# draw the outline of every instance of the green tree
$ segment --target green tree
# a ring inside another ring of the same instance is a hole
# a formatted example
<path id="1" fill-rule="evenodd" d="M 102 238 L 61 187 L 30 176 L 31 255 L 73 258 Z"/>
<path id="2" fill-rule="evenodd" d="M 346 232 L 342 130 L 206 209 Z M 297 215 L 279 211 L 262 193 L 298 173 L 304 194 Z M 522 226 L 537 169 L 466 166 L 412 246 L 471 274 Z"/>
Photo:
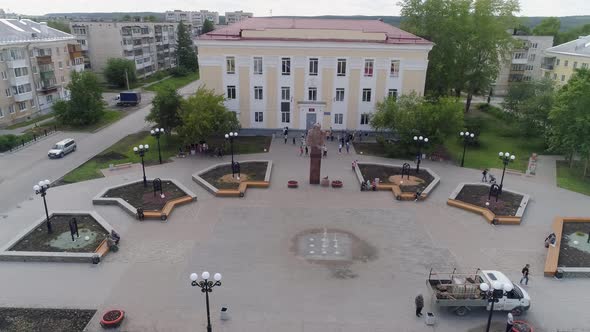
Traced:
<path id="1" fill-rule="evenodd" d="M 215 94 L 213 90 L 200 87 L 195 94 L 182 102 L 180 114 L 182 123 L 177 129 L 177 131 L 186 143 L 192 143 L 204 140 L 213 135 L 221 135 L 231 130 L 236 130 L 240 127 L 235 113 L 230 111 L 224 106 L 224 94 Z"/>
<path id="2" fill-rule="evenodd" d="M 203 25 L 202 29 L 202 33 L 204 34 L 214 30 L 215 28 L 213 22 L 207 19 L 206 19 Z"/>
<path id="3" fill-rule="evenodd" d="M 588 175 L 588 166 L 590 158 L 590 112 L 588 112 L 590 106 L 590 69 L 577 69 L 566 85 L 565 85 L 558 91 L 554 105 L 549 115 L 551 126 L 549 145 L 552 150 L 566 153 L 570 161 L 570 168 L 573 164 L 574 158 L 578 154 L 585 163 L 583 175 L 584 177 Z"/>
<path id="4" fill-rule="evenodd" d="M 119 58 L 110 58 L 107 60 L 107 64 L 104 70 L 104 75 L 107 82 L 113 85 L 121 88 L 126 87 L 126 79 L 128 79 L 130 85 L 138 81 L 137 80 L 135 65 L 135 62 L 131 60 Z"/>
<path id="5" fill-rule="evenodd" d="M 553 81 L 549 79 L 534 81 L 528 81 L 520 82 L 510 85 L 508 92 L 503 103 L 503 108 L 516 116 L 522 123 L 523 132 L 527 135 L 534 135 L 545 132 L 549 125 L 548 117 L 554 103 L 555 94 Z"/>
<path id="6" fill-rule="evenodd" d="M 82 126 L 92 124 L 97 122 L 104 116 L 104 103 L 102 97 L 102 91 L 97 76 L 91 72 L 85 71 L 80 73 L 73 71 L 71 75 L 71 82 L 66 86 L 70 92 L 70 96 L 69 100 L 59 100 L 53 106 L 56 119 L 62 124 L 76 126 Z"/>
<path id="7" fill-rule="evenodd" d="M 193 42 L 191 38 L 190 33 L 184 23 L 180 22 L 177 28 L 177 41 L 176 50 L 178 61 L 178 66 L 182 68 L 191 72 L 196 72 L 198 69 L 198 64 Z"/>
<path id="8" fill-rule="evenodd" d="M 150 16 L 144 16 L 143 18 L 144 22 L 156 22 L 158 21 L 156 16 L 152 15 L 148 15 Z"/>
<path id="9" fill-rule="evenodd" d="M 122 21 L 128 22 L 132 20 L 132 17 L 131 16 L 127 14 L 128 15 L 124 15 L 122 18 Z"/>
<path id="10" fill-rule="evenodd" d="M 559 33 L 554 40 L 554 45 L 557 45 L 565 43 L 576 39 L 580 36 L 583 36 L 590 35 L 590 24 L 586 24 L 584 25 L 575 27 L 567 31 Z"/>
<path id="11" fill-rule="evenodd" d="M 57 20 L 51 20 L 47 22 L 47 25 L 52 28 L 68 33 L 71 33 L 70 27 L 67 21 Z"/>
<path id="12" fill-rule="evenodd" d="M 164 128 L 166 133 L 171 133 L 175 128 L 181 124 L 181 119 L 179 113 L 182 101 L 182 98 L 173 87 L 169 85 L 165 85 L 163 88 L 158 90 L 156 95 L 152 101 L 152 108 L 146 119 L 147 121 L 154 122 L 158 125 L 158 127 Z"/>
<path id="13" fill-rule="evenodd" d="M 533 34 L 539 36 L 552 36 L 557 37 L 560 29 L 561 23 L 559 18 L 555 17 L 547 17 L 542 20 L 538 25 L 533 28 Z"/>

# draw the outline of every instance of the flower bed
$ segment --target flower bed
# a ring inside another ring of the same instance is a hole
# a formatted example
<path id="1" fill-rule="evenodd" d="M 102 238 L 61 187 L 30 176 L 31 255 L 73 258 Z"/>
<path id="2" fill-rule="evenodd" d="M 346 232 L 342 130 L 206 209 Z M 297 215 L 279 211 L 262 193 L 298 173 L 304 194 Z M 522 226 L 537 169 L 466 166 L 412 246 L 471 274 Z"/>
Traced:
<path id="1" fill-rule="evenodd" d="M 103 315 L 100 321 L 101 326 L 105 327 L 106 328 L 111 328 L 118 327 L 122 322 L 125 317 L 125 312 L 121 310 L 110 310 L 103 314 Z"/>
<path id="2" fill-rule="evenodd" d="M 523 195 L 517 194 L 506 190 L 498 197 L 498 201 L 493 197 L 489 200 L 489 186 L 485 185 L 465 185 L 454 199 L 488 209 L 497 215 L 506 216 L 515 216 L 520 206 L 523 199 Z M 485 204 L 489 202 L 489 206 Z"/>
<path id="3" fill-rule="evenodd" d="M 0 331 L 41 331 L 66 332 L 83 331 L 97 310 L 67 309 L 51 309 L 29 308 L 0 308 Z"/>
<path id="4" fill-rule="evenodd" d="M 394 184 L 390 180 L 391 177 L 396 175 L 401 176 L 403 167 L 391 165 L 373 164 L 359 163 L 358 167 L 365 181 L 372 181 L 376 178 L 379 178 L 381 184 Z M 418 178 L 423 181 L 410 185 L 404 185 L 400 187 L 402 192 L 407 192 L 414 193 L 418 191 L 422 192 L 433 182 L 435 178 L 427 169 L 423 169 L 417 174 L 415 167 L 410 170 L 410 176 Z"/>
<path id="5" fill-rule="evenodd" d="M 231 164 L 223 164 L 208 171 L 200 175 L 202 178 L 213 186 L 218 189 L 238 189 L 241 181 L 264 181 L 268 164 L 265 162 L 240 162 L 240 180 L 237 179 L 238 175 L 237 173 L 233 178 L 231 175 L 232 173 Z"/>
<path id="6" fill-rule="evenodd" d="M 120 198 L 122 199 L 136 208 L 142 208 L 145 210 L 160 210 L 163 208 L 167 201 L 188 195 L 184 191 L 171 181 L 167 180 L 162 180 L 162 192 L 164 195 L 163 199 L 160 195 L 160 192 L 154 195 L 152 181 L 147 181 L 147 186 L 144 186 L 142 181 L 131 183 L 125 185 L 110 189 L 100 197 L 102 198 Z"/>

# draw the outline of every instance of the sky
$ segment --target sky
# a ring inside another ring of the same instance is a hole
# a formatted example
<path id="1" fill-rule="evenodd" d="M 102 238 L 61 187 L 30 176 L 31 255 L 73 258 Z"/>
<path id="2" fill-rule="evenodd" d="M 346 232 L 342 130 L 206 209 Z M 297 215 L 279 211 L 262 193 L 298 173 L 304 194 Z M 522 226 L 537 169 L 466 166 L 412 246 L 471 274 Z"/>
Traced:
<path id="1" fill-rule="evenodd" d="M 400 7 L 396 5 L 397 0 L 325 0 L 321 1 L 315 0 L 221 0 L 209 1 L 187 0 L 61 0 L 0 0 L 0 7 L 7 11 L 30 15 L 40 15 L 48 13 L 65 12 L 130 12 L 143 11 L 162 12 L 173 9 L 188 10 L 199 10 L 203 9 L 217 11 L 222 15 L 226 11 L 242 10 L 254 13 L 254 16 L 270 16 L 272 10 L 273 16 L 289 15 L 312 16 L 319 15 L 367 15 L 398 16 L 400 12 Z M 590 15 L 590 0 L 520 0 L 521 8 L 520 16 L 557 16 Z"/>

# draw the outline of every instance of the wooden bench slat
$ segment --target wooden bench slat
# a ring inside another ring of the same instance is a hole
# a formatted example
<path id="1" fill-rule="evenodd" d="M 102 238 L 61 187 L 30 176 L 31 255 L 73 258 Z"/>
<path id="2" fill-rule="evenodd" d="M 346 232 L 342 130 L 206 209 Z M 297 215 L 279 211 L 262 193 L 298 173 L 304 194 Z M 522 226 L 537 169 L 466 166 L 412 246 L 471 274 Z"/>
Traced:
<path id="1" fill-rule="evenodd" d="M 109 250 L 108 244 L 106 239 L 104 239 L 95 251 L 95 253 L 99 254 L 101 257 L 105 255 Z"/>

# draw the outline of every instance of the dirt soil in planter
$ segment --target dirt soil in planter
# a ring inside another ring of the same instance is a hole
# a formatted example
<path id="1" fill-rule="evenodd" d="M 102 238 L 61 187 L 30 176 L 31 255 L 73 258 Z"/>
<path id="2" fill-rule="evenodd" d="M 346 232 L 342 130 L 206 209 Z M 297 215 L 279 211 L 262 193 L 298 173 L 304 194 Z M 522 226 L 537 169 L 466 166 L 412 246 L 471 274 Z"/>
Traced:
<path id="1" fill-rule="evenodd" d="M 22 308 L 0 308 L 0 331 L 15 332 L 44 332 L 48 331 L 55 332 L 75 332 L 82 331 L 94 315 L 97 310 L 61 309 L 44 309 Z"/>
<path id="2" fill-rule="evenodd" d="M 108 322 L 110 322 L 114 321 L 120 317 L 121 315 L 122 314 L 118 311 L 109 311 L 108 313 L 104 315 L 103 319 Z"/>
<path id="3" fill-rule="evenodd" d="M 571 267 L 590 267 L 590 253 L 570 246 L 568 236 L 579 232 L 581 239 L 577 239 L 579 244 L 578 245 L 588 249 L 590 252 L 590 244 L 587 243 L 588 232 L 590 232 L 590 222 L 563 222 L 563 228 L 558 262 L 558 266 Z"/>
<path id="4" fill-rule="evenodd" d="M 515 216 L 517 211 L 520 206 L 523 196 L 509 192 L 505 190 L 503 192 L 498 198 L 497 203 L 495 197 L 491 197 L 488 201 L 489 193 L 489 186 L 481 185 L 465 185 L 455 199 L 457 200 L 478 206 L 483 208 L 487 208 L 498 216 Z M 489 206 L 484 205 L 489 201 Z"/>
<path id="5" fill-rule="evenodd" d="M 222 180 L 226 175 L 232 173 L 231 166 L 228 164 L 213 169 L 205 173 L 200 175 L 202 178 L 213 186 L 218 189 L 236 189 L 240 186 L 238 182 L 227 182 Z M 240 163 L 240 173 L 246 175 L 247 181 L 264 181 L 268 164 L 267 162 L 247 162 L 243 163 Z"/>
<path id="6" fill-rule="evenodd" d="M 369 180 L 372 181 L 376 178 L 380 178 L 380 183 L 386 184 L 390 183 L 389 178 L 394 175 L 401 175 L 402 171 L 402 167 L 391 166 L 364 164 L 357 165 L 365 181 Z M 417 174 L 414 166 L 410 171 L 410 175 L 422 179 L 423 183 L 414 186 L 408 185 L 401 186 L 402 191 L 414 193 L 418 191 L 423 191 L 435 179 L 431 174 L 424 170 L 422 170 Z"/>
<path id="7" fill-rule="evenodd" d="M 136 208 L 142 208 L 145 210 L 160 210 L 163 208 L 167 201 L 188 195 L 178 187 L 172 181 L 162 181 L 162 190 L 165 197 L 161 198 L 159 190 L 155 196 L 154 194 L 152 181 L 147 180 L 147 187 L 144 188 L 143 181 L 136 182 L 122 187 L 111 189 L 101 197 L 108 198 L 121 198 Z"/>
<path id="8" fill-rule="evenodd" d="M 10 251 L 29 251 L 52 252 L 79 252 L 90 253 L 95 251 L 108 233 L 91 215 L 54 215 L 50 217 L 53 232 L 48 235 L 46 222 L 42 223 L 10 249 Z M 65 232 L 67 241 L 71 241 L 69 222 L 74 216 L 77 221 L 80 238 L 76 239 L 76 243 L 80 247 L 66 248 L 59 248 L 51 245 L 52 243 L 59 242 L 59 238 L 63 238 Z M 94 234 L 89 241 L 85 241 L 82 234 L 90 233 Z"/>

